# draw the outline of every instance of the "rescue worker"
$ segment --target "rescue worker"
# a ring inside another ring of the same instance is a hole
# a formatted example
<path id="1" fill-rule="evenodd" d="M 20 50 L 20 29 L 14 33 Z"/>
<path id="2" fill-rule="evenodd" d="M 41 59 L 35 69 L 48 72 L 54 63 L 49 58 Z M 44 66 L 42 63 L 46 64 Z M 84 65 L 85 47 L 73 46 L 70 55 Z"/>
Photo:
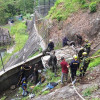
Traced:
<path id="1" fill-rule="evenodd" d="M 83 40 L 81 35 L 76 33 L 75 34 L 77 38 L 78 47 L 80 45 L 81 47 L 82 43 L 82 39 Z"/>
<path id="2" fill-rule="evenodd" d="M 67 62 L 66 62 L 64 57 L 61 57 L 61 63 L 60 64 L 62 69 L 61 82 L 63 84 L 64 77 L 66 78 L 66 82 L 68 78 L 68 68 L 69 66 Z"/>
<path id="3" fill-rule="evenodd" d="M 74 54 L 73 59 L 70 64 L 71 73 L 71 77 L 73 81 L 76 76 L 77 69 L 79 68 L 79 63 L 77 55 L 75 55 Z"/>
<path id="4" fill-rule="evenodd" d="M 21 81 L 25 76 L 26 78 L 25 72 L 31 69 L 33 67 L 29 66 L 25 65 L 27 64 L 23 64 L 20 69 L 19 80 L 19 81 L 17 85 L 21 86 L 20 85 Z"/>
<path id="5" fill-rule="evenodd" d="M 48 50 L 50 51 L 54 50 L 54 44 L 50 38 L 48 46 Z"/>
<path id="6" fill-rule="evenodd" d="M 68 41 L 69 41 L 67 37 L 65 36 L 63 39 L 62 43 L 63 42 L 62 46 L 63 44 L 63 47 L 67 45 L 68 45 Z"/>
<path id="7" fill-rule="evenodd" d="M 83 47 L 81 48 L 80 49 L 78 53 L 79 62 L 80 61 L 81 61 L 83 57 L 82 54 L 84 52 L 84 48 Z"/>
<path id="8" fill-rule="evenodd" d="M 52 51 L 51 55 L 50 53 L 49 65 L 50 65 L 52 66 L 52 70 L 55 74 L 56 77 L 57 67 L 57 58 L 55 54 L 55 51 Z"/>
<path id="9" fill-rule="evenodd" d="M 21 82 L 22 86 L 23 93 L 22 94 L 23 96 L 27 96 L 28 93 L 27 88 L 26 78 L 24 77 Z"/>
<path id="10" fill-rule="evenodd" d="M 86 43 L 84 47 L 86 49 L 87 55 L 89 55 L 91 47 L 91 45 L 88 41 L 87 38 L 85 41 Z"/>
<path id="11" fill-rule="evenodd" d="M 35 80 L 35 84 L 39 83 L 38 82 L 39 75 L 38 70 L 38 64 L 35 64 L 34 71 Z"/>
<path id="12" fill-rule="evenodd" d="M 82 55 L 83 55 L 82 66 L 80 68 L 80 77 L 84 76 L 87 69 L 90 61 L 87 55 L 87 52 L 83 52 Z"/>

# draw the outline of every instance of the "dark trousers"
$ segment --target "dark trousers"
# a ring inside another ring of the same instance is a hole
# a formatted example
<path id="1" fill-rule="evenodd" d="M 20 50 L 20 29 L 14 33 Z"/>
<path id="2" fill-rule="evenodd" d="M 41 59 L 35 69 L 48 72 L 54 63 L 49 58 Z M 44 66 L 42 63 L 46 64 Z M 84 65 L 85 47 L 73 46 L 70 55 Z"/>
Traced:
<path id="1" fill-rule="evenodd" d="M 75 78 L 77 69 L 71 69 L 71 77 L 73 81 L 74 79 Z"/>
<path id="2" fill-rule="evenodd" d="M 17 85 L 18 86 L 22 85 L 21 84 L 22 79 L 25 77 L 25 73 L 23 72 L 21 73 L 19 73 L 18 78 L 19 79 Z"/>
<path id="3" fill-rule="evenodd" d="M 52 65 L 52 70 L 55 74 L 56 76 L 57 69 L 57 65 Z"/>
<path id="4" fill-rule="evenodd" d="M 87 54 L 88 56 L 90 52 L 90 48 L 87 48 L 86 50 Z"/>
<path id="5" fill-rule="evenodd" d="M 84 76 L 86 71 L 88 67 L 88 64 L 80 68 L 80 77 Z"/>

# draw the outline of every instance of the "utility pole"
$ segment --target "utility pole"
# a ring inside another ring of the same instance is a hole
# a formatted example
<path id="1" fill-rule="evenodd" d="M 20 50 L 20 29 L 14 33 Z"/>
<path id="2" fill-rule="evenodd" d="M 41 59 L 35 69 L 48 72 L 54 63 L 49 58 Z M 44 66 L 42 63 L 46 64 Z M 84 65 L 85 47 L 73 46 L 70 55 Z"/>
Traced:
<path id="1" fill-rule="evenodd" d="M 1 53 L 0 51 L 0 56 L 3 68 L 4 72 L 5 71 L 3 62 Z"/>

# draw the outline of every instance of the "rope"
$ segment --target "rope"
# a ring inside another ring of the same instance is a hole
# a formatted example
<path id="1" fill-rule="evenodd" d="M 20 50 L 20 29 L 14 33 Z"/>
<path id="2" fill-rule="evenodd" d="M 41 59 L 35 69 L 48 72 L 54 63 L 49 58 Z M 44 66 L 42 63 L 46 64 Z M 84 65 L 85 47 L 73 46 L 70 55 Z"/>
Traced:
<path id="1" fill-rule="evenodd" d="M 73 88 L 77 95 L 83 100 L 85 100 L 78 92 L 75 86 L 72 82 L 71 73 L 71 71 L 69 69 L 70 73 L 71 83 L 73 86 Z"/>

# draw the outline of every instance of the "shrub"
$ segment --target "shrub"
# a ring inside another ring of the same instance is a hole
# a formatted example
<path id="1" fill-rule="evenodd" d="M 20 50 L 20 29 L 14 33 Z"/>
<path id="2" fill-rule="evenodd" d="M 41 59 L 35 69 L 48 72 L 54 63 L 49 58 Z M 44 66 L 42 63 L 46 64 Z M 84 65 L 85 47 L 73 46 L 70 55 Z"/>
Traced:
<path id="1" fill-rule="evenodd" d="M 61 21 L 62 20 L 62 16 L 60 15 L 58 15 L 57 18 L 58 21 Z"/>
<path id="2" fill-rule="evenodd" d="M 86 3 L 86 1 L 84 0 L 79 0 L 79 1 L 82 5 Z"/>
<path id="3" fill-rule="evenodd" d="M 47 90 L 43 92 L 42 95 L 45 95 L 49 93 L 51 91 Z"/>
<path id="4" fill-rule="evenodd" d="M 83 7 L 81 8 L 85 9 L 89 7 L 89 4 L 85 4 L 81 6 Z"/>
<path id="5" fill-rule="evenodd" d="M 82 91 L 82 92 L 84 96 L 90 96 L 94 91 L 98 90 L 99 86 L 98 88 L 98 85 L 94 85 L 94 86 L 89 87 Z"/>
<path id="6" fill-rule="evenodd" d="M 91 4 L 90 2 L 89 8 L 90 12 L 96 12 L 97 8 L 96 10 L 97 5 L 96 2 L 92 2 Z"/>

